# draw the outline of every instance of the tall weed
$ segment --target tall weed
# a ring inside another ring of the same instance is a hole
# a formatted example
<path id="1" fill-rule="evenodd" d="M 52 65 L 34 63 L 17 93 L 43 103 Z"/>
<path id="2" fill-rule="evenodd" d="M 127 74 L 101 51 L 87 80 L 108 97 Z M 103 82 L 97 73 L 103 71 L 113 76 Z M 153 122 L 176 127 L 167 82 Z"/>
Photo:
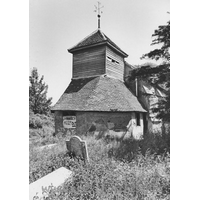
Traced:
<path id="1" fill-rule="evenodd" d="M 49 150 L 44 150 L 39 153 L 32 149 L 30 153 L 30 183 L 58 168 L 62 166 L 72 170 L 74 175 L 70 181 L 66 181 L 62 187 L 52 189 L 49 193 L 49 199 L 78 199 L 82 200 L 91 199 L 99 200 L 110 199 L 169 199 L 170 189 L 170 180 L 169 176 L 170 172 L 170 157 L 169 153 L 161 154 L 160 155 L 155 152 L 147 149 L 146 152 L 142 152 L 141 144 L 134 141 L 118 141 L 114 140 L 110 141 L 102 139 L 98 140 L 91 136 L 92 137 L 82 137 L 87 143 L 90 162 L 85 164 L 83 162 L 71 159 L 66 155 L 66 149 L 64 141 L 59 143 L 56 148 Z"/>

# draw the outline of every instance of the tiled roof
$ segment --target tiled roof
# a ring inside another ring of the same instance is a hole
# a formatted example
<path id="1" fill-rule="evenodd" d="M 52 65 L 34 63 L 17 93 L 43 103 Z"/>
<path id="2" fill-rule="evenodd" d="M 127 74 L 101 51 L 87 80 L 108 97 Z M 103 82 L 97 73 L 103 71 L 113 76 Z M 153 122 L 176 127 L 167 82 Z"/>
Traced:
<path id="1" fill-rule="evenodd" d="M 125 62 L 125 66 L 129 67 L 131 69 L 136 69 L 137 67 L 130 64 L 126 61 Z"/>
<path id="2" fill-rule="evenodd" d="M 77 44 L 68 50 L 69 52 L 73 52 L 73 51 L 88 47 L 92 45 L 96 45 L 100 44 L 105 43 L 109 45 L 111 45 L 111 47 L 113 47 L 123 54 L 124 54 L 125 57 L 129 56 L 123 51 L 109 38 L 100 30 L 99 29 L 97 30 L 85 38 Z"/>
<path id="3" fill-rule="evenodd" d="M 146 112 L 141 105 L 137 99 L 124 84 L 123 82 L 117 79 L 112 78 L 105 75 L 100 76 L 96 77 L 81 79 L 73 79 L 57 103 L 53 106 L 52 111 L 59 110 L 88 111 L 133 111 Z"/>

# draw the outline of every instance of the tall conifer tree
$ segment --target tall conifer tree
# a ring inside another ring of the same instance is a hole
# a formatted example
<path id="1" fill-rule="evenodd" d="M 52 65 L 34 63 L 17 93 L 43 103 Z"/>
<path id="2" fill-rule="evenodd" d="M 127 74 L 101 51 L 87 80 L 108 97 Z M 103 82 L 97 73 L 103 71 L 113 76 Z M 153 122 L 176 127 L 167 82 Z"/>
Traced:
<path id="1" fill-rule="evenodd" d="M 29 85 L 29 109 L 35 114 L 43 114 L 47 115 L 50 111 L 50 106 L 52 102 L 52 98 L 47 98 L 48 85 L 46 85 L 43 81 L 44 77 L 43 75 L 40 79 L 38 72 L 36 68 L 33 68 L 32 72 L 31 70 L 31 74 L 29 77 L 30 84 Z"/>

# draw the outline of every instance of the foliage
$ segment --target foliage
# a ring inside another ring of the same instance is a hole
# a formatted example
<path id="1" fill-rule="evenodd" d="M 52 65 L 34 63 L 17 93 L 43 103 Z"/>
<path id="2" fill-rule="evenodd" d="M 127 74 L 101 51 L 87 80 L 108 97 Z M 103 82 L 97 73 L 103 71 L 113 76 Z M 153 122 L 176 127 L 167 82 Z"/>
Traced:
<path id="1" fill-rule="evenodd" d="M 36 128 L 41 128 L 45 126 L 52 127 L 54 127 L 54 120 L 52 115 L 47 116 L 42 114 L 35 114 L 32 112 L 30 112 L 29 115 L 29 128 L 38 129 Z"/>
<path id="2" fill-rule="evenodd" d="M 156 49 L 148 53 L 143 55 L 142 58 L 149 58 L 157 60 L 161 59 L 168 63 L 170 62 L 170 51 L 169 53 L 170 47 L 170 21 L 168 21 L 166 25 L 159 26 L 158 29 L 155 30 L 153 35 L 152 36 L 156 38 L 153 40 L 151 45 L 162 44 L 162 47 L 160 49 Z"/>
<path id="3" fill-rule="evenodd" d="M 57 169 L 62 166 L 65 166 L 65 151 L 63 151 L 62 145 L 58 147 L 54 147 L 50 150 L 45 148 L 42 150 L 38 147 L 33 147 L 35 146 L 31 145 L 29 151 L 29 183 L 33 182 L 40 178 Z M 68 163 L 70 163 L 69 157 L 68 159 Z"/>
<path id="4" fill-rule="evenodd" d="M 47 115 L 35 114 L 32 112 L 30 112 L 29 115 L 29 138 L 30 143 L 34 143 L 35 145 L 40 146 L 47 144 L 51 144 L 57 142 L 57 138 L 55 137 L 54 136 L 55 129 L 54 126 L 54 119 L 52 115 L 46 116 Z"/>
<path id="5" fill-rule="evenodd" d="M 30 151 L 30 171 L 29 175 L 30 183 L 62 166 L 72 170 L 74 175 L 70 181 L 66 181 L 63 187 L 53 188 L 48 193 L 48 199 L 108 199 L 169 199 L 170 188 L 169 187 L 170 183 L 169 178 L 170 169 L 169 166 L 169 154 L 159 155 L 152 154 L 148 151 L 141 155 L 139 148 L 135 149 L 132 140 L 130 145 L 126 146 L 130 152 L 137 152 L 133 157 L 129 156 L 128 160 L 126 156 L 128 152 L 123 151 L 123 155 L 124 159 L 117 157 L 117 155 L 122 147 L 122 143 L 115 140 L 110 141 L 103 139 L 98 140 L 93 137 L 82 137 L 88 143 L 88 150 L 90 162 L 85 164 L 79 161 L 69 158 L 66 154 L 66 149 L 64 141 L 62 141 L 53 149 L 39 151 L 33 147 Z M 109 155 L 109 153 L 112 148 L 113 153 Z"/>
<path id="6" fill-rule="evenodd" d="M 170 22 L 168 22 L 167 25 L 159 26 L 155 31 L 153 35 L 152 35 L 154 38 L 151 45 L 155 45 L 160 44 L 162 45 L 161 48 L 158 48 L 142 56 L 142 59 L 146 58 L 158 60 L 160 59 L 162 60 L 162 64 L 157 66 L 158 67 L 144 66 L 143 67 L 133 70 L 133 71 L 131 75 L 131 79 L 135 79 L 135 77 L 146 77 L 150 84 L 151 84 L 161 90 L 165 95 L 165 97 L 159 99 L 159 100 L 156 107 L 151 110 L 156 114 L 157 114 L 157 118 L 161 119 L 168 122 L 170 121 Z"/>
<path id="7" fill-rule="evenodd" d="M 48 85 L 46 85 L 43 81 L 44 77 L 43 75 L 40 79 L 38 72 L 36 68 L 33 68 L 32 72 L 31 70 L 31 74 L 29 77 L 29 83 L 30 81 L 29 90 L 29 109 L 35 114 L 43 114 L 47 115 L 49 113 L 50 109 L 51 102 L 52 98 L 47 98 Z"/>

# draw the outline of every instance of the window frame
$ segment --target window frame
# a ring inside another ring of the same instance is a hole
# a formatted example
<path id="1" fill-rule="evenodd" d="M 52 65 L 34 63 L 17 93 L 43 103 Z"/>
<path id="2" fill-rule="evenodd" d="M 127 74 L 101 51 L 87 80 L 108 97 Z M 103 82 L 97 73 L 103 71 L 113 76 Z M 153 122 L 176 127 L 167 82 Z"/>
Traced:
<path id="1" fill-rule="evenodd" d="M 138 113 L 137 111 L 135 117 L 136 115 L 136 124 L 137 126 L 141 126 L 141 124 L 140 119 L 141 119 L 139 111 Z"/>

